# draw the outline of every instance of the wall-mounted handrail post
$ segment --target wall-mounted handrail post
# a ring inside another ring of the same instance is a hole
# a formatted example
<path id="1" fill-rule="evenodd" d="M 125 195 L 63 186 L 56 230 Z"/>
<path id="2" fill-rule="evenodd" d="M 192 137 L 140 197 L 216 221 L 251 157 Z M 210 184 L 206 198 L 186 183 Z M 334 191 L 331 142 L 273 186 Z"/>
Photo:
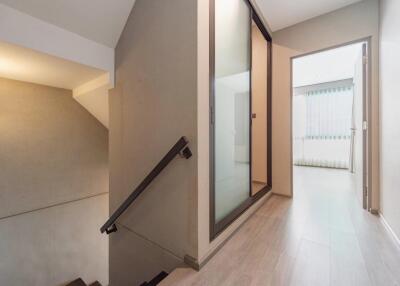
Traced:
<path id="1" fill-rule="evenodd" d="M 121 205 L 111 216 L 107 221 L 100 229 L 101 233 L 105 233 L 109 234 L 117 231 L 117 226 L 116 228 L 115 222 L 150 184 L 162 171 L 174 158 L 175 156 L 179 154 L 184 158 L 189 159 L 192 155 L 191 149 L 187 146 L 189 142 L 185 137 L 181 137 L 177 142 L 162 159 L 146 177 L 138 186 Z"/>

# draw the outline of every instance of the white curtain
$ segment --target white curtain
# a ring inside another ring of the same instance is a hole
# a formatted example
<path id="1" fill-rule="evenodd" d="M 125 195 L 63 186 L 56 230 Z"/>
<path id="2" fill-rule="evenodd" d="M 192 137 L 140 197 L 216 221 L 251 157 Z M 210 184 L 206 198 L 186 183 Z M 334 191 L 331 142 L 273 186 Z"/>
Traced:
<path id="1" fill-rule="evenodd" d="M 340 87 L 316 90 L 305 92 L 304 94 L 294 96 L 293 104 L 294 148 L 294 164 L 299 165 L 338 168 L 349 168 L 349 162 L 350 144 L 352 121 L 353 85 Z"/>

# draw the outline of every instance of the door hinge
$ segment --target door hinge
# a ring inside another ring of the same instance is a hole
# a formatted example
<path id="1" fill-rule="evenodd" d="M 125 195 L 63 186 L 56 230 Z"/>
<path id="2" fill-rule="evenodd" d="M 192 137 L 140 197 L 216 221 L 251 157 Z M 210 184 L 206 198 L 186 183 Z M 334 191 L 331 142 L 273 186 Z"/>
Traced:
<path id="1" fill-rule="evenodd" d="M 367 121 L 363 121 L 363 126 L 362 126 L 364 131 L 367 130 L 368 130 L 368 122 Z"/>
<path id="2" fill-rule="evenodd" d="M 210 108 L 210 123 L 213 124 L 214 124 L 214 111 L 212 105 Z"/>
<path id="3" fill-rule="evenodd" d="M 366 65 L 368 64 L 368 57 L 367 56 L 363 56 L 363 64 Z"/>
<path id="4" fill-rule="evenodd" d="M 364 196 L 367 197 L 368 195 L 368 188 L 366 185 L 364 188 Z"/>

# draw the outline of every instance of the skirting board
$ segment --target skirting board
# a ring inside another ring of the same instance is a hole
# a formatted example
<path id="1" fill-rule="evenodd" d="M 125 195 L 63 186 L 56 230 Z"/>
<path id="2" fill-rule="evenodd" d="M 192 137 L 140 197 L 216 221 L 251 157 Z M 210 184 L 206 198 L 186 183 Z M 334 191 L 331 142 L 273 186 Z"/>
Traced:
<path id="1" fill-rule="evenodd" d="M 191 268 L 197 271 L 199 271 L 201 269 L 201 265 L 198 263 L 197 259 L 193 258 L 192 256 L 186 255 L 184 257 L 184 263 L 190 267 Z"/>
<path id="2" fill-rule="evenodd" d="M 399 248 L 400 248 L 400 240 L 399 238 L 388 223 L 381 212 L 379 212 L 379 217 L 381 222 L 384 226 L 386 229 L 390 234 L 396 243 Z"/>
<path id="3" fill-rule="evenodd" d="M 229 241 L 244 224 L 247 220 L 251 218 L 263 204 L 267 202 L 273 194 L 269 192 L 254 205 L 258 205 L 256 204 L 260 202 L 260 204 L 253 210 L 251 212 L 236 228 L 231 234 L 230 234 L 213 249 L 211 250 L 209 254 L 204 257 L 200 263 L 197 259 L 189 255 L 185 255 L 184 260 L 185 264 L 197 271 L 198 271 L 207 264 L 212 257 Z M 246 211 L 243 215 L 241 216 L 246 216 Z M 224 231 L 228 231 L 229 228 Z M 246 210 L 249 211 L 251 210 Z"/>
<path id="4" fill-rule="evenodd" d="M 370 213 L 374 215 L 380 215 L 380 212 L 379 211 L 374 209 L 370 209 Z"/>

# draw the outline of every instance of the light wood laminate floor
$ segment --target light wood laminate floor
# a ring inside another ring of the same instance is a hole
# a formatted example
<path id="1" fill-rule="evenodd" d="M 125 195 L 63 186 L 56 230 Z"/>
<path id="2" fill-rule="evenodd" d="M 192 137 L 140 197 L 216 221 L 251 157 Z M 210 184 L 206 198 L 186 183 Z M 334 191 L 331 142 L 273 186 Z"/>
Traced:
<path id="1" fill-rule="evenodd" d="M 386 286 L 393 285 L 400 285 L 400 250 L 377 217 L 364 211 L 352 187 L 351 175 L 346 171 L 301 167 L 295 167 L 294 173 L 295 183 L 295 194 L 293 199 L 273 195 L 236 233 L 210 261 L 199 272 L 183 268 L 175 270 L 161 285 L 234 286 L 288 285 L 292 286 L 355 285 L 365 286 L 372 285 Z"/>

